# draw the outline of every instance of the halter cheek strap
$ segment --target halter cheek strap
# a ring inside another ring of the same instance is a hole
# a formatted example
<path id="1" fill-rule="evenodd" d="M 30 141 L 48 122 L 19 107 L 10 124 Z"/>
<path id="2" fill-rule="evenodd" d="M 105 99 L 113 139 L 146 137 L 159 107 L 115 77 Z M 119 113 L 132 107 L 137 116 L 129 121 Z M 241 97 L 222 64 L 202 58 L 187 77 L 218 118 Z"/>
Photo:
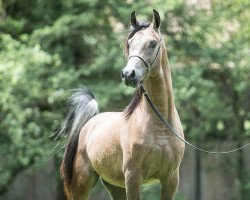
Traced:
<path id="1" fill-rule="evenodd" d="M 152 66 L 153 66 L 155 62 L 158 57 L 162 43 L 162 38 L 160 34 L 160 43 L 155 57 L 153 61 L 151 62 L 153 63 L 148 64 L 147 61 L 138 55 L 133 55 L 128 58 L 128 60 L 132 58 L 133 57 L 139 58 L 145 65 L 149 70 Z"/>

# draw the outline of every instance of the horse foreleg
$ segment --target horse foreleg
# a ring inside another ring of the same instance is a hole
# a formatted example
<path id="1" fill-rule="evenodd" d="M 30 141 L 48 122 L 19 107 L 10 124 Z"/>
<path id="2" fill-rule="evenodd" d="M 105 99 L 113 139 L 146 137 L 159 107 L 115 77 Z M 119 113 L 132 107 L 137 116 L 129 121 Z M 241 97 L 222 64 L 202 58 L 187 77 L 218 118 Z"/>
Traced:
<path id="1" fill-rule="evenodd" d="M 174 195 L 178 187 L 179 181 L 179 172 L 178 170 L 169 176 L 165 177 L 161 179 L 160 178 L 161 188 L 161 200 L 172 200 L 174 199 Z"/>
<path id="2" fill-rule="evenodd" d="M 126 192 L 127 200 L 140 200 L 140 196 L 141 180 L 141 175 L 140 170 L 138 170 L 135 168 L 127 169 L 126 169 L 124 174 L 125 176 L 125 180 Z"/>

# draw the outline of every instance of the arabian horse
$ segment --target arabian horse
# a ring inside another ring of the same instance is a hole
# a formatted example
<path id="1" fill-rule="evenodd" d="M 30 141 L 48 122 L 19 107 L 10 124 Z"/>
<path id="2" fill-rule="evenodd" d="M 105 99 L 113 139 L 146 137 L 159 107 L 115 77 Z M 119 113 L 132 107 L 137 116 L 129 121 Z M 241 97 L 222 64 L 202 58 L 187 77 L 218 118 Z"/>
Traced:
<path id="1" fill-rule="evenodd" d="M 99 113 L 97 103 L 92 93 L 86 88 L 78 89 L 70 98 L 70 107 L 68 115 L 61 128 L 60 134 L 69 133 L 69 140 L 64 155 L 61 167 L 61 173 L 67 198 L 71 200 L 84 200 L 89 199 L 91 191 L 99 178 L 101 179 L 103 184 L 108 191 L 113 200 L 139 200 L 141 185 L 153 183 L 159 181 L 161 185 L 161 200 L 172 200 L 177 189 L 179 181 L 179 168 L 184 152 L 185 144 L 173 135 L 160 121 L 151 108 L 143 95 L 143 91 L 139 86 L 142 84 L 156 107 L 177 131 L 181 137 L 184 137 L 181 123 L 175 107 L 174 100 L 170 67 L 168 61 L 166 46 L 160 32 L 160 17 L 158 12 L 153 9 L 153 23 L 145 21 L 139 22 L 136 18 L 135 11 L 131 15 L 131 31 L 126 39 L 125 53 L 128 59 L 126 67 L 122 71 L 122 78 L 127 86 L 136 87 L 135 93 L 130 103 L 123 112 L 111 112 Z"/>

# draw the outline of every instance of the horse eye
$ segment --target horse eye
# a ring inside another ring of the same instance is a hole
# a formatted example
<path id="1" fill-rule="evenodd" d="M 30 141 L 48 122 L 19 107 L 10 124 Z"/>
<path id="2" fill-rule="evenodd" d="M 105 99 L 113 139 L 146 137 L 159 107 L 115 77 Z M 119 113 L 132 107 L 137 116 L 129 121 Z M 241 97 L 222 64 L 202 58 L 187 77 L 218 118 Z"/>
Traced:
<path id="1" fill-rule="evenodd" d="M 157 41 L 151 41 L 149 45 L 150 48 L 154 49 L 157 45 Z"/>
<path id="2" fill-rule="evenodd" d="M 126 44 L 128 50 L 130 48 L 130 44 L 129 40 Z"/>
<path id="3" fill-rule="evenodd" d="M 126 43 L 126 46 L 128 50 L 129 48 L 129 43 Z"/>

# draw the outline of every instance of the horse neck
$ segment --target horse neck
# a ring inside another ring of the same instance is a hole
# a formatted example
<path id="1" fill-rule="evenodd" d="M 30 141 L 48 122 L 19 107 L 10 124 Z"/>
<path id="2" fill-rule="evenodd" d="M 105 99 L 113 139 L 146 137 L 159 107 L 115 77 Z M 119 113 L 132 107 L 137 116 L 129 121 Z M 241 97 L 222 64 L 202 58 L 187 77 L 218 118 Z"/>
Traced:
<path id="1" fill-rule="evenodd" d="M 145 89 L 156 107 L 167 120 L 172 124 L 173 120 L 174 106 L 174 100 L 172 82 L 170 66 L 169 66 L 166 48 L 165 45 L 162 45 L 162 52 L 160 58 L 159 66 L 155 66 L 158 70 L 152 76 L 148 77 L 147 81 L 145 81 L 144 85 Z M 152 120 L 156 120 L 157 125 L 159 121 L 150 106 L 145 97 L 143 97 L 142 103 L 143 109 L 147 112 L 145 113 L 150 115 Z"/>

